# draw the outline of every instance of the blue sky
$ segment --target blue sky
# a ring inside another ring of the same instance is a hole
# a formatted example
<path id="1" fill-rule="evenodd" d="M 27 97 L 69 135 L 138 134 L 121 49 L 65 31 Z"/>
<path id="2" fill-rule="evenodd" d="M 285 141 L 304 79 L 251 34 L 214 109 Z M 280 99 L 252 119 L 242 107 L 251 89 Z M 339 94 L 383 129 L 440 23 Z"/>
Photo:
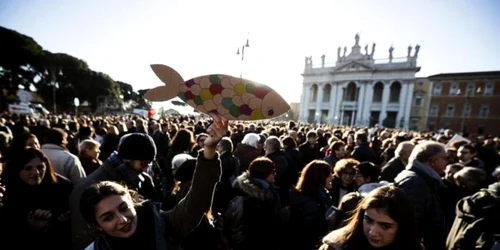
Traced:
<path id="1" fill-rule="evenodd" d="M 182 0 L 143 1 L 121 0 L 2 0 L 0 4 L 0 25 L 33 37 L 41 46 L 50 51 L 67 53 L 85 60 L 93 70 L 105 72 L 114 79 L 132 84 L 136 90 L 162 85 L 148 66 L 153 63 L 161 63 L 173 67 L 186 79 L 204 74 L 217 73 L 239 75 L 242 68 L 244 77 L 267 84 L 275 89 L 291 102 L 300 101 L 304 56 L 313 56 L 314 63 L 319 63 L 321 54 L 326 54 L 326 63 L 334 63 L 338 46 L 352 47 L 355 33 L 360 33 L 360 46 L 377 43 L 375 58 L 388 58 L 388 49 L 393 44 L 395 57 L 405 57 L 408 45 L 421 45 L 418 62 L 422 69 L 416 76 L 426 76 L 439 73 L 454 72 L 500 70 L 500 0 L 423 0 L 419 1 L 385 0 L 348 1 L 316 0 L 301 1 L 263 0 L 244 1 L 238 0 Z M 245 59 L 242 64 L 236 53 L 237 48 L 245 43 L 248 36 L 250 40 L 250 46 L 245 52 Z"/>

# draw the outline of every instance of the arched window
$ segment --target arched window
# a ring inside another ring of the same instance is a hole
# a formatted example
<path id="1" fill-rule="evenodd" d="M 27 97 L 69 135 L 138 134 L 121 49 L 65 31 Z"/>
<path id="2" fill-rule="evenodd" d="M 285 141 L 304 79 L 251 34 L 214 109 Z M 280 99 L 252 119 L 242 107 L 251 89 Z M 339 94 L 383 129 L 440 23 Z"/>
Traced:
<path id="1" fill-rule="evenodd" d="M 351 82 L 347 85 L 344 101 L 357 101 L 357 88 L 355 83 L 353 82 Z"/>
<path id="2" fill-rule="evenodd" d="M 390 88 L 390 95 L 389 102 L 394 103 L 400 102 L 399 101 L 400 94 L 401 90 L 401 84 L 398 82 L 393 82 Z"/>
<path id="3" fill-rule="evenodd" d="M 382 102 L 383 92 L 384 88 L 384 84 L 381 82 L 377 82 L 374 87 L 374 91 L 373 100 L 374 103 L 378 103 Z"/>

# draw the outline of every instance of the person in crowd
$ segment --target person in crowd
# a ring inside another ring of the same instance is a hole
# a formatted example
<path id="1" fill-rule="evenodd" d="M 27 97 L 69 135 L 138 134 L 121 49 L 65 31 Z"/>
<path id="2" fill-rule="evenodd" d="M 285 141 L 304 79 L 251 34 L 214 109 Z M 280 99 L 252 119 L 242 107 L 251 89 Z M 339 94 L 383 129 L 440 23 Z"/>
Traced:
<path id="1" fill-rule="evenodd" d="M 463 165 L 463 166 L 474 167 L 484 169 L 484 162 L 476 157 L 477 153 L 475 147 L 470 144 L 466 144 L 459 147 L 457 152 L 457 156 L 459 160 L 459 163 Z"/>
<path id="2" fill-rule="evenodd" d="M 145 172 L 151 167 L 156 155 L 156 149 L 152 138 L 148 135 L 140 133 L 129 133 L 122 137 L 118 147 L 118 151 L 111 154 L 101 167 L 97 169 L 86 178 L 76 185 L 70 199 L 72 223 L 73 249 L 82 249 L 89 244 L 91 240 L 87 226 L 80 213 L 79 206 L 80 197 L 84 189 L 93 184 L 102 181 L 113 181 L 126 184 L 129 189 L 137 191 L 142 196 L 146 199 L 150 199 L 157 202 L 161 202 L 161 195 L 159 191 L 162 187 L 155 186 L 155 180 Z"/>
<path id="3" fill-rule="evenodd" d="M 89 175 L 98 168 L 102 165 L 102 163 L 99 159 L 100 149 L 100 143 L 94 140 L 90 139 L 86 139 L 80 143 L 79 152 L 79 159 L 85 171 L 86 175 Z"/>
<path id="4" fill-rule="evenodd" d="M 66 147 L 67 141 L 67 133 L 63 130 L 59 128 L 49 129 L 45 135 L 45 144 L 41 146 L 41 151 L 45 154 L 50 161 L 55 171 L 59 174 L 72 181 L 72 183 L 76 184 L 87 176 L 83 167 L 78 157 L 69 152 Z"/>
<path id="5" fill-rule="evenodd" d="M 411 202 L 405 194 L 395 186 L 387 185 L 376 189 L 372 191 L 364 198 L 356 209 L 348 225 L 331 232 L 323 238 L 320 250 L 359 250 L 382 249 L 397 250 L 401 249 L 410 250 L 423 250 L 415 229 L 415 219 L 414 210 Z"/>
<path id="6" fill-rule="evenodd" d="M 369 147 L 368 140 L 368 134 L 363 131 L 359 131 L 355 133 L 355 140 L 356 146 L 352 152 L 351 157 L 360 162 L 368 161 L 371 162 L 375 164 L 379 164 L 380 162 L 379 158 L 375 155 L 374 151 Z"/>
<path id="7" fill-rule="evenodd" d="M 252 161 L 260 156 L 262 152 L 258 148 L 257 144 L 259 143 L 260 137 L 258 134 L 252 133 L 247 133 L 243 138 L 240 144 L 237 145 L 234 154 L 240 161 L 240 168 L 237 174 L 238 176 L 242 173 L 247 170 L 249 166 Z"/>
<path id="8" fill-rule="evenodd" d="M 332 167 L 332 168 L 335 166 L 336 162 L 345 157 L 345 152 L 346 154 L 345 147 L 345 143 L 342 141 L 336 141 L 331 144 L 331 150 L 328 156 L 325 157 L 324 160 L 329 163 Z"/>
<path id="9" fill-rule="evenodd" d="M 36 249 L 40 248 L 71 249 L 69 214 L 69 196 L 72 190 L 72 182 L 55 172 L 49 160 L 40 150 L 33 148 L 26 148 L 17 151 L 6 164 L 1 176 L 4 186 L 4 193 L 0 192 L 0 198 L 3 194 L 3 206 L 0 210 L 0 227 L 1 243 L 4 247 L 11 246 L 17 249 Z M 26 240 L 19 240 L 21 238 Z"/>
<path id="10" fill-rule="evenodd" d="M 250 163 L 249 169 L 239 176 L 237 178 L 233 184 L 233 188 L 237 191 L 237 195 L 232 201 L 225 213 L 223 220 L 225 224 L 229 245 L 232 249 L 237 250 L 263 249 L 266 250 L 276 249 L 279 247 L 281 227 L 278 212 L 280 207 L 279 194 L 273 185 L 276 172 L 276 169 L 272 161 L 265 157 L 258 157 Z"/>
<path id="11" fill-rule="evenodd" d="M 303 170 L 297 184 L 290 192 L 290 204 L 291 216 L 289 225 L 290 227 L 287 233 L 289 237 L 290 248 L 307 250 L 317 249 L 320 238 L 327 233 L 330 226 L 325 215 L 331 204 L 331 198 L 328 192 L 332 187 L 333 174 L 330 165 L 324 161 L 318 160 L 314 160 L 307 165 Z"/>
<path id="12" fill-rule="evenodd" d="M 386 165 L 382 167 L 380 179 L 389 182 L 394 182 L 394 178 L 402 171 L 403 171 L 408 163 L 409 157 L 414 147 L 414 143 L 407 141 L 399 143 L 394 152 L 396 156 L 392 158 Z"/>
<path id="13" fill-rule="evenodd" d="M 408 195 L 415 205 L 416 219 L 418 232 L 423 241 L 425 249 L 434 249 L 438 250 L 445 249 L 446 233 L 445 218 L 443 205 L 439 199 L 438 188 L 443 185 L 440 175 L 444 174 L 447 163 L 448 156 L 443 144 L 436 142 L 426 141 L 418 144 L 413 150 L 410 156 L 408 165 L 395 179 L 395 184 L 399 187 Z"/>
<path id="14" fill-rule="evenodd" d="M 81 215 L 90 226 L 100 231 L 97 238 L 85 249 L 89 250 L 134 249 L 169 249 L 169 246 L 174 246 L 179 244 L 185 236 L 197 226 L 205 212 L 210 209 L 213 191 L 221 173 L 220 161 L 216 152 L 216 146 L 218 142 L 227 132 L 227 121 L 213 114 L 214 124 L 207 130 L 208 134 L 203 150 L 199 152 L 190 191 L 172 210 L 166 211 L 159 210 L 157 205 L 150 201 L 139 201 L 134 199 L 135 195 L 131 195 L 127 188 L 116 183 L 107 181 L 95 183 L 85 188 L 81 195 L 79 204 Z"/>
<path id="15" fill-rule="evenodd" d="M 342 198 L 342 197 L 348 193 L 355 191 L 356 187 L 354 180 L 356 174 L 356 170 L 353 168 L 359 164 L 358 161 L 350 158 L 348 159 L 343 159 L 337 162 L 333 169 L 334 173 L 334 177 L 332 182 L 332 186 L 329 191 L 332 198 L 332 206 L 338 206 L 339 202 Z"/>

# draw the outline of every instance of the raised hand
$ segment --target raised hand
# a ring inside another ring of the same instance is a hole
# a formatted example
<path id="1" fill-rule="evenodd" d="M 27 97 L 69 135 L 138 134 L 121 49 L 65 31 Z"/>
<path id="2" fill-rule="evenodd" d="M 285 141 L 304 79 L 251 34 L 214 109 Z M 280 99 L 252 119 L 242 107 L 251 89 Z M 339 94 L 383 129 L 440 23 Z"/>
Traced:
<path id="1" fill-rule="evenodd" d="M 212 159 L 215 154 L 217 144 L 221 139 L 223 137 L 227 134 L 228 128 L 228 123 L 227 119 L 223 117 L 216 114 L 209 114 L 213 118 L 213 122 L 207 130 L 208 137 L 204 140 L 204 155 L 206 159 Z"/>
<path id="2" fill-rule="evenodd" d="M 38 229 L 42 229 L 47 226 L 52 216 L 51 212 L 47 210 L 38 209 L 29 213 L 28 212 L 27 220 L 30 225 L 34 228 Z"/>

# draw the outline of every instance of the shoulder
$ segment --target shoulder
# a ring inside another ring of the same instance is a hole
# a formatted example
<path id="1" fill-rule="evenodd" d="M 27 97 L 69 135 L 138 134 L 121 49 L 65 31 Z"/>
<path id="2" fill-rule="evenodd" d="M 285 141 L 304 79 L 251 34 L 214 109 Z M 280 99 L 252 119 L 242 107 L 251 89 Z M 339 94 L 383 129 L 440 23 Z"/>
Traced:
<path id="1" fill-rule="evenodd" d="M 340 229 L 335 230 L 326 235 L 322 240 L 322 247 L 320 247 L 320 250 L 342 250 L 342 244 L 340 239 L 342 234 L 344 230 L 344 228 L 340 228 Z"/>

